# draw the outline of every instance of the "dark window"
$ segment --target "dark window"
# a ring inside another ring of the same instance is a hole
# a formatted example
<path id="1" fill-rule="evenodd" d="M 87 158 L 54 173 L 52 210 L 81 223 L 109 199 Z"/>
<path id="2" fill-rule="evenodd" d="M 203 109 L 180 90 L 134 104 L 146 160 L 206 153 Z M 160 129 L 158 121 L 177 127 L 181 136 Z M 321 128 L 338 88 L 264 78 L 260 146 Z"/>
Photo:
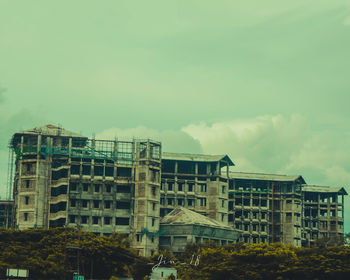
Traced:
<path id="1" fill-rule="evenodd" d="M 28 180 L 26 180 L 26 188 L 29 188 L 30 186 L 30 181 Z"/>
<path id="2" fill-rule="evenodd" d="M 95 216 L 92 217 L 93 224 L 96 224 L 94 225 L 99 224 L 99 217 Z"/>
<path id="3" fill-rule="evenodd" d="M 111 192 L 111 185 L 105 185 L 106 192 L 109 193 Z"/>
<path id="4" fill-rule="evenodd" d="M 71 165 L 71 174 L 74 175 L 79 175 L 80 171 L 80 165 Z"/>
<path id="5" fill-rule="evenodd" d="M 75 183 L 71 182 L 70 185 L 70 190 L 72 191 L 76 191 L 77 189 L 77 183 L 73 182 Z"/>
<path id="6" fill-rule="evenodd" d="M 201 198 L 199 199 L 200 201 L 200 206 L 206 206 L 206 198 Z"/>
<path id="7" fill-rule="evenodd" d="M 155 211 L 156 207 L 156 203 L 153 202 L 152 205 L 152 210 Z"/>
<path id="8" fill-rule="evenodd" d="M 191 192 L 193 191 L 193 184 L 189 184 L 188 187 L 188 191 Z"/>
<path id="9" fill-rule="evenodd" d="M 103 176 L 103 166 L 95 166 L 94 169 L 94 175 L 97 176 Z"/>
<path id="10" fill-rule="evenodd" d="M 82 200 L 82 207 L 84 208 L 88 208 L 88 200 Z"/>
<path id="11" fill-rule="evenodd" d="M 100 192 L 100 185 L 96 184 L 94 187 L 94 191 L 96 192 Z"/>
<path id="12" fill-rule="evenodd" d="M 83 183 L 83 190 L 84 192 L 88 192 L 89 188 L 89 184 L 85 183 L 84 185 Z"/>
<path id="13" fill-rule="evenodd" d="M 152 187 L 152 195 L 155 196 L 156 194 L 156 188 L 154 187 Z"/>
<path id="14" fill-rule="evenodd" d="M 25 204 L 28 205 L 29 203 L 29 196 L 25 196 Z"/>
<path id="15" fill-rule="evenodd" d="M 130 209 L 130 202 L 126 201 L 117 201 L 116 209 Z"/>
<path id="16" fill-rule="evenodd" d="M 28 213 L 24 213 L 24 221 L 28 221 Z"/>
<path id="17" fill-rule="evenodd" d="M 94 200 L 93 202 L 94 208 L 99 208 L 100 206 L 100 201 L 98 200 Z"/>
<path id="18" fill-rule="evenodd" d="M 155 220 L 156 219 L 152 218 L 152 227 L 156 226 L 155 225 Z"/>
<path id="19" fill-rule="evenodd" d="M 183 191 L 183 184 L 178 184 L 178 191 Z"/>
<path id="20" fill-rule="evenodd" d="M 105 209 L 110 209 L 111 207 L 111 201 L 105 201 Z"/>
<path id="21" fill-rule="evenodd" d="M 81 223 L 83 224 L 87 224 L 88 222 L 88 218 L 90 217 L 86 216 L 81 216 Z"/>
<path id="22" fill-rule="evenodd" d="M 67 194 L 67 185 L 61 185 L 57 187 L 52 187 L 51 190 L 51 196 L 56 197 L 54 196 L 58 196 L 62 194 Z"/>
<path id="23" fill-rule="evenodd" d="M 116 225 L 129 225 L 129 218 L 123 218 L 119 217 L 119 219 L 117 216 L 116 221 Z"/>
<path id="24" fill-rule="evenodd" d="M 76 201 L 77 200 L 73 199 L 70 201 L 71 207 L 76 207 Z"/>
<path id="25" fill-rule="evenodd" d="M 76 216 L 72 215 L 70 215 L 69 218 L 69 222 L 71 223 L 75 223 L 75 220 Z"/>
<path id="26" fill-rule="evenodd" d="M 83 165 L 83 167 L 82 174 L 85 175 L 89 175 L 90 177 L 91 173 L 91 165 Z"/>
<path id="27" fill-rule="evenodd" d="M 194 200 L 192 199 L 188 199 L 188 206 L 195 206 L 193 204 Z"/>
<path id="28" fill-rule="evenodd" d="M 132 173 L 132 169 L 130 168 L 122 167 L 118 167 L 117 170 L 117 176 L 120 177 L 131 177 Z"/>
<path id="29" fill-rule="evenodd" d="M 130 185 L 118 185 L 117 188 L 117 193 L 130 193 Z"/>
<path id="30" fill-rule="evenodd" d="M 66 204 L 68 203 L 64 202 L 59 202 L 55 204 L 51 204 L 50 207 L 50 213 L 56 213 L 60 211 L 65 211 L 66 209 Z"/>
<path id="31" fill-rule="evenodd" d="M 113 167 L 106 167 L 105 170 L 106 174 L 104 175 L 108 177 L 112 177 L 115 175 L 113 174 L 114 170 Z"/>
<path id="32" fill-rule="evenodd" d="M 228 220 L 229 222 L 234 221 L 234 217 L 233 214 L 228 214 Z"/>
<path id="33" fill-rule="evenodd" d="M 104 224 L 106 225 L 110 225 L 111 223 L 111 217 L 104 217 Z"/>

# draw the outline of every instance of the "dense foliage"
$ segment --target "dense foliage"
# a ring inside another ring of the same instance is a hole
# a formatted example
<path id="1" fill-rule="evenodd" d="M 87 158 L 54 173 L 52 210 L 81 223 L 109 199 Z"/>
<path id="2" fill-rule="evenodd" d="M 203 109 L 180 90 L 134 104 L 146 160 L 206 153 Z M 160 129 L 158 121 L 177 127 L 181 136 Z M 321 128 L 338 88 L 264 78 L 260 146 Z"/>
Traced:
<path id="1" fill-rule="evenodd" d="M 0 230 L 0 279 L 4 279 L 6 268 L 16 268 L 29 269 L 31 279 L 72 279 L 72 273 L 78 269 L 79 262 L 79 271 L 90 278 L 101 279 L 109 279 L 112 275 L 123 276 L 132 276 L 136 279 L 143 279 L 143 276 L 150 273 L 149 259 L 138 256 L 134 250 L 130 248 L 128 239 L 122 235 L 114 234 L 108 237 L 101 237 L 89 232 L 79 232 L 75 229 L 69 228 L 59 228 L 47 230 L 40 229 L 22 230 Z"/>
<path id="2" fill-rule="evenodd" d="M 277 243 L 269 245 L 265 243 L 255 244 L 244 244 L 242 243 L 232 244 L 222 247 L 213 243 L 197 244 L 188 245 L 185 252 L 178 258 L 179 260 L 190 259 L 192 255 L 200 255 L 200 264 L 197 266 L 192 264 L 190 265 L 179 264 L 175 265 L 182 280 L 192 279 L 190 280 L 219 279 L 221 280 L 230 279 L 291 279 L 350 279 L 350 247 L 346 246 L 328 247 L 298 248 Z"/>

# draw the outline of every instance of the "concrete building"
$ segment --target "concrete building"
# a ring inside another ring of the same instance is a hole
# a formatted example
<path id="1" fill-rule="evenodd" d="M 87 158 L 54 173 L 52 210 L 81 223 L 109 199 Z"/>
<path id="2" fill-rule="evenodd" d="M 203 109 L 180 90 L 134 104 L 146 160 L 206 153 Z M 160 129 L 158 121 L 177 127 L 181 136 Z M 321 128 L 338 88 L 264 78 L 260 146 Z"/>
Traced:
<path id="1" fill-rule="evenodd" d="M 162 233 L 160 237 L 159 249 L 169 251 L 176 255 L 184 251 L 187 244 L 190 243 L 202 243 L 206 241 L 214 241 L 220 245 L 224 245 L 236 242 L 240 239 L 241 232 L 223 223 L 205 216 L 183 207 L 177 207 L 164 217 L 161 220 L 161 224 L 160 229 Z"/>
<path id="2" fill-rule="evenodd" d="M 337 237 L 344 237 L 344 197 L 347 193 L 344 188 L 338 187 L 314 186 L 304 185 L 302 188 L 303 200 L 303 208 L 302 245 L 308 247 L 313 245 L 317 239 L 324 237 L 336 238 Z"/>
<path id="3" fill-rule="evenodd" d="M 301 176 L 292 176 L 269 174 L 230 172 L 229 185 L 228 217 L 229 223 L 237 229 L 244 231 L 240 240 L 247 243 L 272 242 L 280 242 L 297 246 L 301 246 L 302 206 L 302 185 L 306 183 Z"/>
<path id="4" fill-rule="evenodd" d="M 209 217 L 227 224 L 228 220 L 228 181 L 229 167 L 235 165 L 227 155 L 212 156 L 208 155 L 183 154 L 177 153 L 163 153 L 162 158 L 162 169 L 160 197 L 160 216 L 162 217 L 171 212 L 175 207 L 180 206 L 190 209 Z"/>
<path id="5" fill-rule="evenodd" d="M 119 141 L 90 139 L 86 137 L 52 125 L 14 133 L 9 147 L 15 152 L 15 167 L 13 187 L 15 226 L 20 229 L 31 228 L 44 228 L 66 226 L 78 227 L 102 235 L 108 235 L 114 232 L 129 234 L 132 239 L 132 245 L 143 255 L 149 256 L 158 250 L 160 237 L 162 233 L 160 218 L 165 216 L 179 206 L 196 212 L 242 232 L 240 240 L 248 243 L 271 242 L 309 246 L 318 238 L 325 235 L 343 235 L 345 189 L 339 188 L 326 188 L 307 186 L 302 176 L 294 176 L 233 172 L 229 170 L 234 164 L 228 155 L 204 155 L 173 153 L 161 153 L 161 143 L 150 140 Z M 195 242 L 203 240 L 194 238 Z"/>
<path id="6" fill-rule="evenodd" d="M 16 227 L 22 229 L 26 228 L 71 226 L 106 235 L 116 232 L 128 234 L 132 233 L 134 237 L 133 244 L 143 255 L 150 255 L 158 249 L 158 238 L 151 240 L 148 236 L 141 241 L 135 238 L 145 227 L 150 232 L 156 232 L 159 228 L 160 171 L 161 159 L 161 143 L 149 140 L 119 141 L 97 140 L 88 138 L 51 125 L 15 133 L 10 143 L 16 154 L 14 185 L 14 193 L 16 220 Z"/>
<path id="7" fill-rule="evenodd" d="M 14 212 L 13 211 L 14 201 L 4 200 L 0 200 L 0 228 L 11 228 L 13 225 L 13 216 Z"/>

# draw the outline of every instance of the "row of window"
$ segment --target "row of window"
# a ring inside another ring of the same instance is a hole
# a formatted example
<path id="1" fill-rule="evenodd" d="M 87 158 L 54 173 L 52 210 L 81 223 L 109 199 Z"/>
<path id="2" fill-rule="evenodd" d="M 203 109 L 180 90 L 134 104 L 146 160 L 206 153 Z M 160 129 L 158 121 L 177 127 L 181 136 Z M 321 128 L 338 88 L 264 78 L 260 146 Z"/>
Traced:
<path id="1" fill-rule="evenodd" d="M 257 232 L 266 232 L 267 228 L 267 225 L 261 224 L 262 225 L 256 224 L 251 224 L 235 223 L 235 228 L 240 230 L 249 231 L 251 230 Z"/>
<path id="2" fill-rule="evenodd" d="M 114 167 L 110 166 L 105 166 L 95 165 L 93 169 L 91 165 L 85 165 L 87 164 L 79 165 L 73 165 L 72 163 L 70 171 L 71 170 L 71 175 L 80 175 L 95 176 L 99 176 L 114 177 Z M 132 177 L 132 168 L 124 167 L 117 167 L 116 170 L 116 176 L 119 177 L 124 177 L 128 178 Z"/>
<path id="3" fill-rule="evenodd" d="M 207 192 L 207 184 L 203 183 L 204 184 L 199 184 L 195 185 L 194 183 L 187 183 L 189 184 L 182 183 L 178 183 L 176 184 L 168 182 L 167 184 L 162 183 L 161 186 L 161 190 L 164 190 L 178 192 L 195 192 L 196 189 L 199 192 Z M 221 193 L 224 194 L 226 193 L 226 186 L 221 186 Z"/>
<path id="4" fill-rule="evenodd" d="M 76 199 L 71 199 L 70 202 L 70 207 L 74 208 L 75 207 L 79 208 L 94 209 L 102 209 L 100 208 L 107 209 L 113 209 L 111 208 L 120 209 L 130 209 L 131 206 L 130 201 L 116 201 L 115 203 L 111 200 L 103 200 L 105 201 L 97 200 L 90 200 L 84 199 L 80 200 Z"/>
<path id="5" fill-rule="evenodd" d="M 110 217 L 106 216 L 104 217 L 96 216 L 85 216 L 69 215 L 69 223 L 84 224 L 101 225 L 102 221 L 104 226 L 105 225 L 111 225 L 113 224 L 122 226 L 129 225 L 130 219 L 125 217 Z"/>
<path id="6" fill-rule="evenodd" d="M 181 198 L 181 199 L 170 198 L 164 199 L 166 198 L 161 198 L 160 200 L 160 204 L 164 206 L 168 205 L 173 206 L 184 206 L 195 207 L 196 205 L 196 199 L 197 201 L 197 205 L 199 206 L 203 206 L 203 207 L 207 205 L 207 199 L 205 198 L 190 199 L 186 199 L 186 200 Z M 187 205 L 186 203 L 187 201 Z"/>
<path id="7" fill-rule="evenodd" d="M 114 192 L 119 193 L 130 193 L 132 189 L 132 185 L 123 185 L 103 184 L 94 184 L 86 183 L 70 182 L 70 191 L 85 192 L 91 192 L 98 193 L 102 192 L 106 193 L 110 193 Z"/>

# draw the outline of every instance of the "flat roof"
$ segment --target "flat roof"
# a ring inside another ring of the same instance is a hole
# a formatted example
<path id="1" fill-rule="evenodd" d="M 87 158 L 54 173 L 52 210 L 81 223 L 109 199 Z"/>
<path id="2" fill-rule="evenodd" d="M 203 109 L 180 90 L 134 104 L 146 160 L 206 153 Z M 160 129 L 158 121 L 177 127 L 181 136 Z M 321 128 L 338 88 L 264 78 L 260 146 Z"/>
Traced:
<path id="1" fill-rule="evenodd" d="M 272 181 L 291 182 L 301 180 L 301 183 L 305 184 L 306 183 L 304 179 L 301 175 L 288 175 L 272 174 L 256 173 L 238 172 L 234 172 L 230 171 L 229 174 L 229 178 L 232 179 L 240 179 L 261 180 Z"/>
<path id="2" fill-rule="evenodd" d="M 331 193 L 336 193 L 341 194 L 348 195 L 346 191 L 343 187 L 332 187 L 326 186 L 308 185 L 303 185 L 302 187 L 302 191 L 307 192 L 314 192 Z"/>
<path id="3" fill-rule="evenodd" d="M 198 162 L 215 162 L 224 161 L 228 162 L 229 166 L 234 166 L 234 164 L 228 155 L 207 155 L 199 154 L 179 153 L 172 153 L 164 152 L 166 153 L 162 153 L 162 159 L 167 160 L 191 161 Z"/>

